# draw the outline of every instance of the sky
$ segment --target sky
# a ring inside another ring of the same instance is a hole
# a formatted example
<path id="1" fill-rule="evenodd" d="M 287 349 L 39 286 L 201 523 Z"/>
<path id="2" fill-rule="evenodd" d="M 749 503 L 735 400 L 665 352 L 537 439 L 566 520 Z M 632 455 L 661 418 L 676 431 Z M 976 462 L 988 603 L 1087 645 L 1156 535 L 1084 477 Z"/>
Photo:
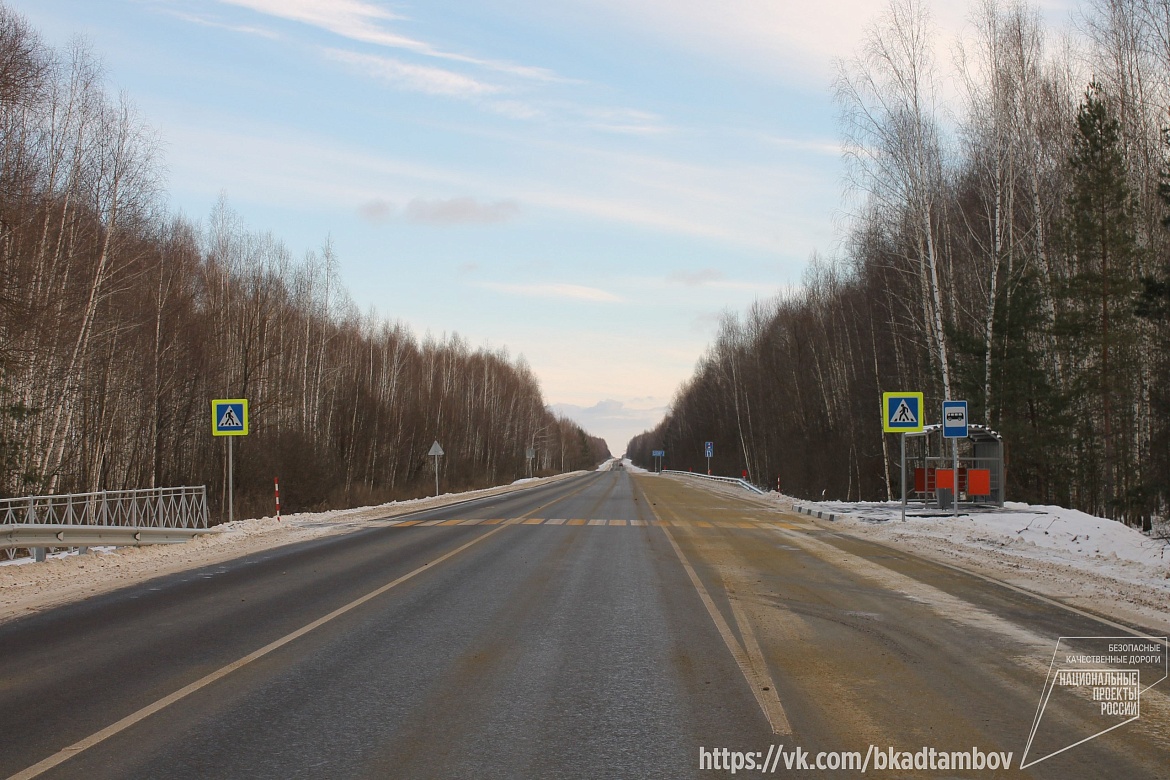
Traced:
<path id="1" fill-rule="evenodd" d="M 836 59 L 852 56 L 883 4 L 866 0 L 555 0 L 427 0 L 5 0 L 57 47 L 82 35 L 106 67 L 110 88 L 125 91 L 162 141 L 170 207 L 194 220 L 205 219 L 222 193 L 250 230 L 273 232 L 299 257 L 331 241 L 344 282 L 358 309 L 405 323 L 420 335 L 458 333 L 471 344 L 524 356 L 550 404 L 623 453 L 629 437 L 656 424 L 716 333 L 722 312 L 739 311 L 797 286 L 813 251 L 833 255 L 841 238 L 843 167 L 831 88 Z M 963 29 L 969 6 L 963 1 L 930 4 L 944 42 Z M 1060 2 L 1050 0 L 1046 13 L 1063 13 Z"/>

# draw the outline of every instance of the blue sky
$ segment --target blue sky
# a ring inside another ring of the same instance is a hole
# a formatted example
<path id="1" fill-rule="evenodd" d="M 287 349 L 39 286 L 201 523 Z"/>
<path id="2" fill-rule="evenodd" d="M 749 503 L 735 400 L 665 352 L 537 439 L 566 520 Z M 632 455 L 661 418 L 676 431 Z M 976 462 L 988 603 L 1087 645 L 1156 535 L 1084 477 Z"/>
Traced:
<path id="1" fill-rule="evenodd" d="M 106 65 L 111 86 L 125 91 L 162 138 L 171 208 L 203 220 L 222 191 L 250 229 L 273 231 L 298 256 L 331 240 L 355 304 L 411 326 L 418 334 L 458 332 L 471 343 L 522 353 L 542 383 L 546 399 L 622 451 L 630 436 L 654 424 L 716 331 L 719 316 L 797 284 L 812 251 L 833 252 L 840 215 L 842 167 L 830 90 L 834 58 L 850 55 L 879 5 L 861 0 L 826 2 L 670 0 L 434 0 L 425 3 L 360 0 L 8 0 L 56 46 L 82 34 Z M 936 20 L 944 32 L 961 28 L 967 3 L 936 3 Z"/>

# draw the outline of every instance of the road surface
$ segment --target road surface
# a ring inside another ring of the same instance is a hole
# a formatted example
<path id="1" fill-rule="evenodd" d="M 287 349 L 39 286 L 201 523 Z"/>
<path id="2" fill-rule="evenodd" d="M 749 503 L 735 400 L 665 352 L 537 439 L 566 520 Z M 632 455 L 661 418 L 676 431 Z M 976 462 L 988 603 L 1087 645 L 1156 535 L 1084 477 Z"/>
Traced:
<path id="1" fill-rule="evenodd" d="M 878 777 L 1170 778 L 1170 715 L 1165 682 L 1142 695 L 1140 719 L 1018 771 L 1058 637 L 1118 635 L 1113 625 L 972 575 L 834 532 L 833 527 L 679 479 L 616 470 L 383 522 L 360 532 L 303 543 L 153 581 L 0 626 L 0 709 L 3 725 L 0 778 L 649 778 L 728 777 L 751 762 L 776 776 L 859 777 L 860 770 L 797 771 L 801 759 L 846 762 L 856 752 Z M 878 761 L 931 749 L 953 753 L 1012 753 L 1010 770 L 879 769 Z M 1074 704 L 1047 713 L 1048 741 L 1076 738 L 1099 725 Z"/>

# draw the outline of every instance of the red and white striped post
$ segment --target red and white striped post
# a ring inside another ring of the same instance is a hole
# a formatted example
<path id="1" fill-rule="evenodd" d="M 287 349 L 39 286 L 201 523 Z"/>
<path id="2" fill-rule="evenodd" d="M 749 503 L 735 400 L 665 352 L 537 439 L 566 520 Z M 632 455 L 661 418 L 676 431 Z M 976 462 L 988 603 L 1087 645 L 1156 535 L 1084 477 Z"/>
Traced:
<path id="1" fill-rule="evenodd" d="M 274 477 L 275 500 L 276 510 L 276 518 L 279 522 L 281 520 L 280 507 L 280 498 L 278 477 Z"/>

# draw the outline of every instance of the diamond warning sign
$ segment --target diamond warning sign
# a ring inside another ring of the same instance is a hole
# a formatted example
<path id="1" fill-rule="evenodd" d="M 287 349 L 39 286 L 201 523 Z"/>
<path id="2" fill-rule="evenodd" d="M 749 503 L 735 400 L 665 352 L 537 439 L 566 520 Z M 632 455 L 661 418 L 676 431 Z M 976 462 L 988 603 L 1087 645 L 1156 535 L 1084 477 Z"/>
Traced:
<path id="1" fill-rule="evenodd" d="M 212 415 L 212 436 L 237 436 L 248 435 L 248 401 L 244 399 L 216 399 L 211 401 Z"/>
<path id="2" fill-rule="evenodd" d="M 883 428 L 885 432 L 904 433 L 922 431 L 924 426 L 922 414 L 923 404 L 923 394 L 919 392 L 885 392 L 883 396 Z"/>

